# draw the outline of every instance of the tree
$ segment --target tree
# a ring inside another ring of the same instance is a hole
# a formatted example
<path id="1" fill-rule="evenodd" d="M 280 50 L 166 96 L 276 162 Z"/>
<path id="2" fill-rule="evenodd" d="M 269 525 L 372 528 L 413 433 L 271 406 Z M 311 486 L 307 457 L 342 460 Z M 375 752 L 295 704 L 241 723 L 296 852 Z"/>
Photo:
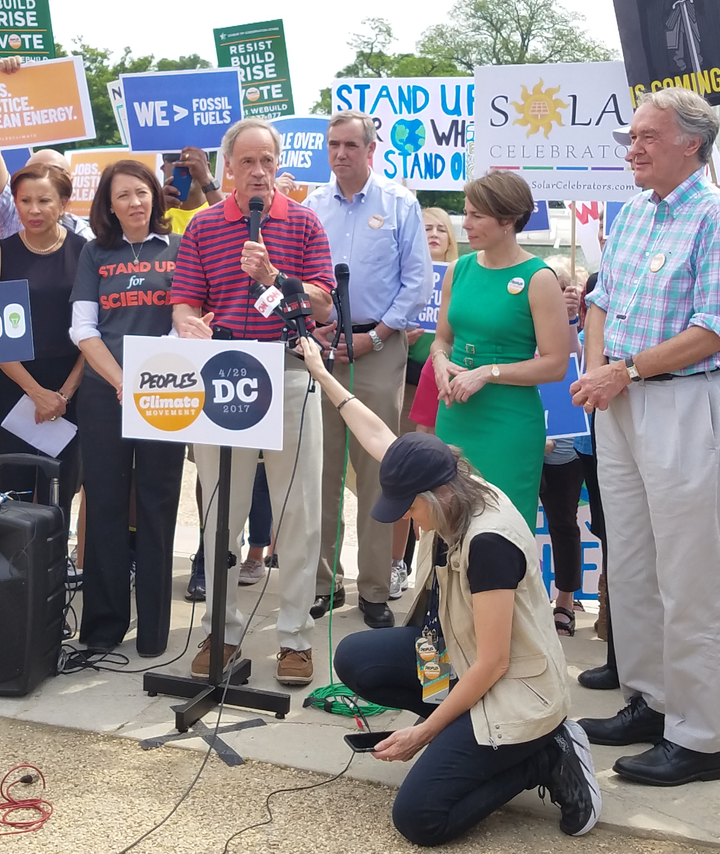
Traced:
<path id="1" fill-rule="evenodd" d="M 398 54 L 388 53 L 388 48 L 395 39 L 390 23 L 381 18 L 368 18 L 361 23 L 367 28 L 367 32 L 354 35 L 348 42 L 348 46 L 356 51 L 355 59 L 336 74 L 336 78 L 395 77 L 457 76 L 463 74 L 454 63 L 444 59 L 416 55 L 411 53 Z M 320 100 L 310 109 L 313 114 L 330 114 L 332 110 L 330 87 L 321 91 Z"/>
<path id="2" fill-rule="evenodd" d="M 174 59 L 163 58 L 156 61 L 153 55 L 134 57 L 130 48 L 126 47 L 117 61 L 112 62 L 110 50 L 94 48 L 77 39 L 70 54 L 82 56 L 87 79 L 89 93 L 96 130 L 96 139 L 72 143 L 68 148 L 81 148 L 120 145 L 121 141 L 113 109 L 107 91 L 107 84 L 118 79 L 120 74 L 160 71 L 180 70 L 211 67 L 211 63 L 195 54 Z M 61 45 L 56 44 L 56 57 L 67 56 L 67 52 Z"/>
<path id="3" fill-rule="evenodd" d="M 472 74 L 475 66 L 489 65 L 591 61 L 602 61 L 616 58 L 616 54 L 592 38 L 578 26 L 584 18 L 567 10 L 553 0 L 457 0 L 449 15 L 452 23 L 433 26 L 426 31 L 417 46 L 419 54 L 441 61 L 450 62 L 467 74 Z"/>

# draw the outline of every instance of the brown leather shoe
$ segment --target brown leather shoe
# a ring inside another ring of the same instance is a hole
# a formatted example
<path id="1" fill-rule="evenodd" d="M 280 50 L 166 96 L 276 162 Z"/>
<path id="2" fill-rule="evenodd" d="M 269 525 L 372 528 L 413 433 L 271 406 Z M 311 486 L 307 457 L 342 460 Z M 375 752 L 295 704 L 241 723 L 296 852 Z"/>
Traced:
<path id="1" fill-rule="evenodd" d="M 197 678 L 207 678 L 209 674 L 211 637 L 209 636 L 199 645 L 200 651 L 193 660 L 191 667 L 191 676 Z M 236 649 L 238 649 L 238 653 L 236 657 L 236 661 L 240 661 L 240 650 L 236 645 L 230 644 L 224 644 L 223 657 L 223 671 L 225 671 Z"/>
<path id="2" fill-rule="evenodd" d="M 312 649 L 297 651 L 287 648 L 282 648 L 277 656 L 278 660 L 276 679 L 282 684 L 306 684 L 311 683 L 313 676 Z"/>

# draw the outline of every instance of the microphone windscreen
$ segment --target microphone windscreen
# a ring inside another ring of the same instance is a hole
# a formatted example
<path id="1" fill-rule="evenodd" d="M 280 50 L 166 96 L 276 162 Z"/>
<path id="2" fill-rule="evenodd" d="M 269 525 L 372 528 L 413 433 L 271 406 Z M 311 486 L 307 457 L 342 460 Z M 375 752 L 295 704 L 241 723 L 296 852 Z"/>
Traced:
<path id="1" fill-rule="evenodd" d="M 250 198 L 249 203 L 249 208 L 251 211 L 262 212 L 264 207 L 264 203 L 263 198 L 256 196 Z"/>
<path id="2" fill-rule="evenodd" d="M 287 298 L 299 293 L 305 294 L 305 291 L 303 285 L 300 279 L 296 277 L 286 277 L 282 283 L 282 288 L 283 296 Z"/>

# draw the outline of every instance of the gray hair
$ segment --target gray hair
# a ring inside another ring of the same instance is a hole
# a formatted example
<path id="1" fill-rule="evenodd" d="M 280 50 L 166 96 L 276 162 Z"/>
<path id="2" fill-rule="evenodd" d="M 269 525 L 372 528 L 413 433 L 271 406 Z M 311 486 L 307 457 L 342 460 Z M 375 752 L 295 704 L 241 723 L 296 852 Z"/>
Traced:
<path id="1" fill-rule="evenodd" d="M 457 475 L 449 482 L 433 490 L 426 491 L 419 494 L 428 504 L 434 529 L 448 545 L 451 550 L 458 546 L 467 532 L 473 517 L 483 513 L 488 505 L 497 506 L 497 493 L 488 483 L 478 477 L 478 473 L 462 455 L 462 451 L 457 447 L 449 445 L 457 461 Z"/>
<path id="2" fill-rule="evenodd" d="M 231 159 L 237 138 L 241 135 L 243 131 L 251 129 L 259 129 L 267 131 L 273 140 L 276 155 L 279 159 L 281 152 L 282 144 L 280 135 L 276 129 L 269 123 L 263 119 L 259 118 L 250 117 L 237 122 L 228 129 L 224 135 L 221 144 L 221 153 L 229 159 Z"/>
<path id="3" fill-rule="evenodd" d="M 366 147 L 377 140 L 377 136 L 376 129 L 372 118 L 367 114 L 357 110 L 345 110 L 337 112 L 331 116 L 328 125 L 328 132 L 336 125 L 350 121 L 357 120 L 362 123 L 363 131 L 363 140 Z"/>
<path id="4" fill-rule="evenodd" d="M 701 143 L 697 153 L 700 164 L 706 164 L 710 161 L 713 145 L 720 129 L 720 121 L 714 111 L 701 96 L 690 90 L 682 88 L 668 88 L 652 93 L 646 93 L 639 99 L 639 106 L 649 104 L 660 110 L 674 109 L 676 120 L 683 137 L 700 137 Z"/>

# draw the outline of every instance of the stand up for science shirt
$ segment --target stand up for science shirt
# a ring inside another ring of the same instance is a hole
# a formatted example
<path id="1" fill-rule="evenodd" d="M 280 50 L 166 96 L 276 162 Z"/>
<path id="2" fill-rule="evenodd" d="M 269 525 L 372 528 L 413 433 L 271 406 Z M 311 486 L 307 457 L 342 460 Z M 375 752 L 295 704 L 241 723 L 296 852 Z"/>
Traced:
<path id="1" fill-rule="evenodd" d="M 101 337 L 118 364 L 122 366 L 124 335 L 163 336 L 172 330 L 172 308 L 168 301 L 174 273 L 180 238 L 177 234 L 163 235 L 151 234 L 141 246 L 136 262 L 134 250 L 127 241 L 118 249 L 106 249 L 99 247 L 96 241 L 91 241 L 84 247 L 80 257 L 77 275 L 71 298 L 74 305 L 71 337 L 77 343 L 89 337 Z M 86 362 L 86 373 L 98 376 Z"/>

